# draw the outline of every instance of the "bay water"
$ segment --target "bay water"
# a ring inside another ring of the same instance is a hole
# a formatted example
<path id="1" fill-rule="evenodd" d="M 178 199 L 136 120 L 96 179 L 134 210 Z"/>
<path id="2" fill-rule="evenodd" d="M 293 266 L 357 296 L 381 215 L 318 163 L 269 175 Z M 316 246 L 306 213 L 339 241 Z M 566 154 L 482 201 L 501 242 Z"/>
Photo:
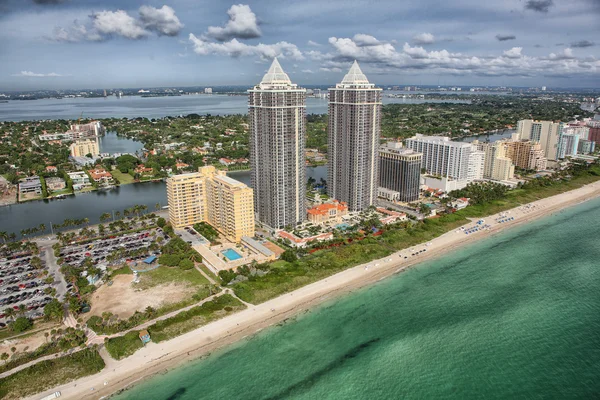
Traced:
<path id="1" fill-rule="evenodd" d="M 529 224 L 511 229 L 431 261 L 423 263 L 377 284 L 325 304 L 288 322 L 145 382 L 116 396 L 118 400 L 276 399 L 600 399 L 600 247 L 598 240 L 600 221 L 600 199 L 596 199 Z"/>

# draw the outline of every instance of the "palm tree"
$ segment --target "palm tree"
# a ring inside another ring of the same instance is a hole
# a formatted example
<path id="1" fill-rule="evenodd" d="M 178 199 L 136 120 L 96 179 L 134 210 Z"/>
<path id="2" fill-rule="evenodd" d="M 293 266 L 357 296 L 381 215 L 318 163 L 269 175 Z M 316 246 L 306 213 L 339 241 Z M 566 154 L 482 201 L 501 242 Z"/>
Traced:
<path id="1" fill-rule="evenodd" d="M 0 231 L 0 237 L 1 239 L 2 237 L 3 243 L 7 243 L 6 242 L 8 238 L 8 236 L 7 232 L 3 231 Z"/>
<path id="2" fill-rule="evenodd" d="M 18 311 L 19 315 L 24 316 L 26 311 L 27 311 L 27 307 L 23 304 L 20 304 L 18 307 L 19 310 Z"/>
<path id="3" fill-rule="evenodd" d="M 4 313 L 8 319 L 9 318 L 10 318 L 14 320 L 14 318 L 16 314 L 15 310 L 11 307 L 5 309 Z"/>
<path id="4" fill-rule="evenodd" d="M 161 207 L 160 203 L 156 203 L 155 206 L 155 210 L 158 211 L 162 208 Z"/>

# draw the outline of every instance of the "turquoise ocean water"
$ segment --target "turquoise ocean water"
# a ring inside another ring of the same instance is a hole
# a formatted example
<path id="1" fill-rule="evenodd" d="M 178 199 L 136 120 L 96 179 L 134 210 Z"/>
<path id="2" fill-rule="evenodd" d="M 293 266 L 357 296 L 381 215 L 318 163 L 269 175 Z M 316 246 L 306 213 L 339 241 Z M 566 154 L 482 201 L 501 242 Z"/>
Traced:
<path id="1" fill-rule="evenodd" d="M 518 227 L 434 261 L 421 264 L 404 273 L 320 307 L 288 323 L 148 381 L 118 395 L 117 399 L 138 400 L 239 399 L 600 399 L 600 200 L 594 200 L 523 227 Z"/>

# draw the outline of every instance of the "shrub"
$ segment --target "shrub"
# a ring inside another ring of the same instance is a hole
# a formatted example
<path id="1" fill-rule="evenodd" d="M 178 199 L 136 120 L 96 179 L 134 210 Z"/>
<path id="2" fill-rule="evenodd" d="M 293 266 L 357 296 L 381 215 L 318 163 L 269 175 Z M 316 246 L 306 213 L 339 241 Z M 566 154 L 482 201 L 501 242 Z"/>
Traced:
<path id="1" fill-rule="evenodd" d="M 33 323 L 28 318 L 24 317 L 18 317 L 11 326 L 12 330 L 15 332 L 20 333 L 18 332 L 23 332 L 29 329 L 33 326 Z"/>

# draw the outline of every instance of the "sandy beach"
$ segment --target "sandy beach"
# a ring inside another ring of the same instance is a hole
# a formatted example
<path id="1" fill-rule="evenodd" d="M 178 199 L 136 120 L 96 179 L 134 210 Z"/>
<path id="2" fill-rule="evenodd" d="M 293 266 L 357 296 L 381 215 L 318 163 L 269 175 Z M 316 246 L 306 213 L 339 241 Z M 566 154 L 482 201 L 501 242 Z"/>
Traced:
<path id="1" fill-rule="evenodd" d="M 222 347 L 245 338 L 323 302 L 365 286 L 402 271 L 413 265 L 435 258 L 465 245 L 490 236 L 509 228 L 552 214 L 563 209 L 600 196 L 600 181 L 578 189 L 541 200 L 487 217 L 478 231 L 468 234 L 464 232 L 476 226 L 477 219 L 458 229 L 447 233 L 429 242 L 399 251 L 387 257 L 351 268 L 261 304 L 214 322 L 171 340 L 159 344 L 151 343 L 130 357 L 120 361 L 112 360 L 103 348 L 101 353 L 107 362 L 106 368 L 98 374 L 77 380 L 27 398 L 39 399 L 56 391 L 61 391 L 61 399 L 98 399 L 112 394 L 155 374 L 162 373 L 180 365 L 206 355 Z M 420 251 L 418 255 L 411 255 Z"/>

